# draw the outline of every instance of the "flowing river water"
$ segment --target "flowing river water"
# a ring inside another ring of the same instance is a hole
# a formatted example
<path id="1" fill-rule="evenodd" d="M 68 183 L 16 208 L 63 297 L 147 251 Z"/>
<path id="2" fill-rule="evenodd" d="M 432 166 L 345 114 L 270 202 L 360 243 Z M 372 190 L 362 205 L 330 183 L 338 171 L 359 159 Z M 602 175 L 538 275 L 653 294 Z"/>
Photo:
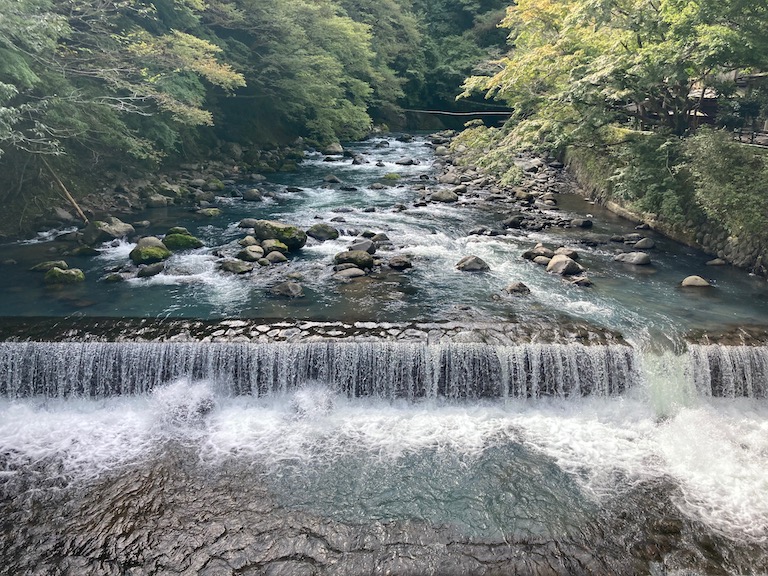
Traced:
<path id="1" fill-rule="evenodd" d="M 409 143 L 385 136 L 349 146 L 370 161 L 361 165 L 311 154 L 296 173 L 275 175 L 259 186 L 272 195 L 258 204 L 229 196 L 218 198 L 222 216 L 208 219 L 178 207 L 148 212 L 151 234 L 182 224 L 206 243 L 205 248 L 173 254 L 161 275 L 110 285 L 97 279 L 127 261 L 130 241 L 103 245 L 95 257 L 66 259 L 87 273 L 84 285 L 52 291 L 28 267 L 49 256 L 57 241 L 50 235 L 0 248 L 0 260 L 14 258 L 19 264 L 3 266 L 0 287 L 4 337 L 0 345 L 0 574 L 350 574 L 707 574 L 765 574 L 768 568 L 768 350 L 758 342 L 768 319 L 768 283 L 732 267 L 705 267 L 708 256 L 645 231 L 657 244 L 650 268 L 613 262 L 617 245 L 583 239 L 635 232 L 633 226 L 574 195 L 558 194 L 558 215 L 593 219 L 594 229 L 559 228 L 494 235 L 469 234 L 480 225 L 495 228 L 516 207 L 487 199 L 483 191 L 453 204 L 415 205 L 422 186 L 437 187 L 433 149 L 422 136 Z M 218 270 L 220 254 L 235 254 L 243 217 L 271 218 L 307 227 L 334 218 L 343 236 L 323 243 L 311 240 L 291 261 L 240 277 Z M 409 254 L 414 268 L 400 273 L 383 266 L 366 277 L 344 283 L 333 277 L 332 258 L 365 230 L 388 235 L 380 255 Z M 575 287 L 520 256 L 538 242 L 576 247 L 594 286 Z M 269 288 L 287 279 L 301 283 L 305 297 L 287 300 L 270 295 Z M 484 258 L 492 270 L 478 274 L 459 272 L 454 263 L 470 253 Z M 706 290 L 682 290 L 678 283 L 689 274 L 705 275 L 715 286 Z M 512 280 L 524 281 L 532 294 L 514 298 L 502 290 Z M 342 185 L 322 184 L 329 172 L 341 178 Z M 407 167 L 395 162 L 406 155 L 418 162 Z"/>

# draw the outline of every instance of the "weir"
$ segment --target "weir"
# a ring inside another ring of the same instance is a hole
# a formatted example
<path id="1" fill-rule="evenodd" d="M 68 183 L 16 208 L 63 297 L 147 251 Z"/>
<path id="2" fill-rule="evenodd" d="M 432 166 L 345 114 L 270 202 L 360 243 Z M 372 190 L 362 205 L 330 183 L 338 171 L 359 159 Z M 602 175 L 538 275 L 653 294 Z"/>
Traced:
<path id="1" fill-rule="evenodd" d="M 265 396 L 289 392 L 314 381 L 339 394 L 355 397 L 376 397 L 389 399 L 448 398 L 512 398 L 616 396 L 644 381 L 635 348 L 622 344 L 585 345 L 578 343 L 525 343 L 513 345 L 493 345 L 478 343 L 363 342 L 342 341 L 246 343 L 238 342 L 0 342 L 0 395 L 7 397 L 103 397 L 146 393 L 168 382 L 182 378 L 209 381 L 218 394 Z M 765 398 L 768 393 L 768 347 L 688 345 L 688 377 L 702 396 Z"/>
<path id="2" fill-rule="evenodd" d="M 184 377 L 208 380 L 220 394 L 266 396 L 294 390 L 309 382 L 319 382 L 335 392 L 350 396 L 371 396 L 385 398 L 523 398 L 547 396 L 562 397 L 590 395 L 608 396 L 620 394 L 637 381 L 635 351 L 626 345 L 589 346 L 578 344 L 527 344 L 500 346 L 472 343 L 447 343 L 434 345 L 406 342 L 335 342 L 256 344 L 252 343 L 82 342 L 0 342 L 0 394 L 12 398 L 31 396 L 58 397 L 97 397 L 145 393 L 167 382 Z"/>

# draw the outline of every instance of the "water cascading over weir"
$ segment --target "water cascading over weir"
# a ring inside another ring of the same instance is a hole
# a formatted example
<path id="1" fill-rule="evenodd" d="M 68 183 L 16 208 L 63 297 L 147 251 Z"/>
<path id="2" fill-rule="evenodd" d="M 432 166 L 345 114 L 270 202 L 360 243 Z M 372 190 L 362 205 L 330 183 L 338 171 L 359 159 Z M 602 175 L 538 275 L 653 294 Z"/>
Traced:
<path id="1" fill-rule="evenodd" d="M 0 344 L 0 395 L 7 397 L 102 397 L 145 393 L 178 378 L 209 381 L 219 394 L 265 396 L 290 392 L 309 382 L 319 383 L 334 392 L 351 397 L 376 397 L 388 399 L 451 398 L 512 398 L 618 396 L 644 381 L 642 354 L 618 334 L 577 326 L 543 329 L 526 328 L 516 324 L 465 325 L 458 323 L 403 324 L 295 322 L 262 324 L 255 321 L 233 320 L 216 322 L 127 320 L 104 322 L 78 320 L 76 324 L 61 320 L 44 325 L 48 341 L 37 341 L 35 331 L 21 321 L 5 332 L 16 337 Z M 766 397 L 768 378 L 768 349 L 760 346 L 727 346 L 719 344 L 688 344 L 685 352 L 686 374 L 700 396 Z"/>

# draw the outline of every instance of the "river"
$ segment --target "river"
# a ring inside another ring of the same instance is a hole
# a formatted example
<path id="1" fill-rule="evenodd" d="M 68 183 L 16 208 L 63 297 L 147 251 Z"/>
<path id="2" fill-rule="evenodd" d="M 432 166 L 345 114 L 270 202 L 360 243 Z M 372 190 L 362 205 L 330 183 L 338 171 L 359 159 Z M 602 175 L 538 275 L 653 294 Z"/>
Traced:
<path id="1" fill-rule="evenodd" d="M 768 348 L 732 344 L 744 326 L 755 341 L 768 320 L 768 283 L 731 267 L 706 267 L 708 256 L 644 230 L 656 243 L 650 268 L 615 263 L 616 243 L 582 240 L 634 233 L 634 227 L 575 195 L 560 194 L 554 215 L 594 220 L 593 229 L 553 228 L 496 235 L 469 234 L 480 226 L 495 228 L 515 207 L 480 192 L 454 204 L 420 203 L 422 188 L 437 187 L 434 151 L 423 135 L 408 143 L 389 136 L 348 145 L 366 164 L 310 154 L 296 173 L 274 175 L 259 185 L 269 196 L 258 204 L 228 195 L 217 199 L 222 216 L 207 219 L 182 208 L 158 209 L 136 217 L 150 220 L 149 234 L 182 224 L 206 243 L 205 248 L 173 254 L 162 275 L 107 285 L 97 279 L 127 262 L 131 241 L 103 245 L 95 257 L 66 259 L 86 272 L 85 284 L 62 290 L 48 289 L 28 267 L 51 256 L 58 243 L 51 235 L 0 247 L 0 260 L 14 259 L 0 278 L 4 339 L 0 344 L 0 574 L 648 574 L 756 574 L 768 572 Z M 220 255 L 238 251 L 243 217 L 272 218 L 305 227 L 335 218 L 342 236 L 322 243 L 311 240 L 291 261 L 239 277 L 219 270 Z M 384 266 L 350 283 L 333 277 L 333 257 L 364 231 L 387 234 L 376 255 L 408 254 L 414 268 L 399 273 Z M 575 287 L 520 256 L 538 242 L 575 247 L 594 286 Z M 490 264 L 488 273 L 460 273 L 454 264 L 471 253 Z M 282 299 L 268 289 L 288 279 L 302 284 L 304 298 Z M 691 273 L 705 276 L 715 287 L 683 291 L 679 281 Z M 532 292 L 520 298 L 503 291 L 511 281 L 523 281 Z M 327 187 L 322 178 L 332 172 L 344 183 Z M 729 345 L 718 344 L 714 335 L 729 332 Z M 416 161 L 408 167 L 395 162 L 405 156 Z"/>

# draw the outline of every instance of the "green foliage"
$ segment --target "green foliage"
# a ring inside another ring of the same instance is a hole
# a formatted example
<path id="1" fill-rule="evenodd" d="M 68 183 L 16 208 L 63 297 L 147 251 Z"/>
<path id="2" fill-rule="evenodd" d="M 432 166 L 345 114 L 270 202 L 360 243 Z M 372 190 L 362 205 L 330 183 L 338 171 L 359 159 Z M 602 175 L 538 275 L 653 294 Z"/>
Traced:
<path id="1" fill-rule="evenodd" d="M 612 178 L 614 197 L 628 202 L 640 212 L 652 214 L 670 223 L 680 223 L 684 221 L 690 193 L 684 167 L 683 145 L 681 138 L 650 132 L 633 132 L 625 130 L 620 133 L 621 140 L 619 144 L 605 148 L 617 167 Z"/>
<path id="2" fill-rule="evenodd" d="M 657 126 L 682 136 L 689 129 L 700 102 L 693 91 L 719 85 L 719 73 L 752 67 L 765 68 L 768 63 L 768 4 L 743 0 L 703 0 L 696 2 L 677 0 L 521 0 L 509 7 L 503 24 L 510 29 L 511 51 L 497 62 L 498 70 L 495 74 L 472 77 L 464 84 L 466 97 L 478 91 L 505 102 L 517 112 L 514 121 L 524 133 L 553 133 L 540 139 L 561 146 L 570 142 L 587 141 L 600 126 L 632 120 L 640 127 Z"/>
<path id="3" fill-rule="evenodd" d="M 468 123 L 467 128 L 456 137 L 452 143 L 453 150 L 461 151 L 460 164 L 465 165 L 473 165 L 498 177 L 501 183 L 505 185 L 511 185 L 518 184 L 522 178 L 522 170 L 514 164 L 513 160 L 517 155 L 519 146 L 513 135 L 508 131 L 483 126 L 481 122 Z"/>
<path id="4" fill-rule="evenodd" d="M 696 199 L 701 207 L 711 219 L 720 223 L 733 235 L 754 235 L 763 238 L 768 237 L 768 205 L 765 200 L 765 193 L 768 188 L 768 158 L 764 151 L 735 142 L 729 133 L 703 128 L 685 142 L 685 151 L 688 161 L 688 168 L 696 185 Z"/>

